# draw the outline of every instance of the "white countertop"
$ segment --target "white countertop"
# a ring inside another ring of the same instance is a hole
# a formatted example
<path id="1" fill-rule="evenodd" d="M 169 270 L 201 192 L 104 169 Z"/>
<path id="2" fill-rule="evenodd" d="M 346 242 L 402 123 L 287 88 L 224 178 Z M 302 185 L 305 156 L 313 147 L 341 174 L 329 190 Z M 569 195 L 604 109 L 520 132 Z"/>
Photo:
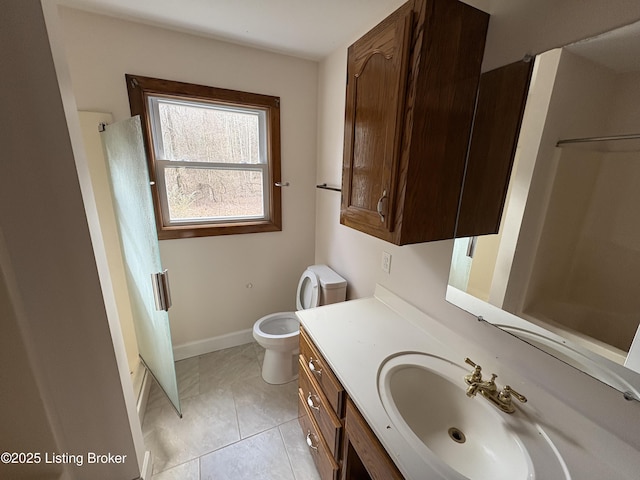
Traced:
<path id="1" fill-rule="evenodd" d="M 424 458 L 416 454 L 411 445 L 393 425 L 381 402 L 378 392 L 378 374 L 382 363 L 391 356 L 403 352 L 423 352 L 444 357 L 463 364 L 464 357 L 479 354 L 478 346 L 465 337 L 456 335 L 451 328 L 423 313 L 379 285 L 374 297 L 349 301 L 296 312 L 302 324 L 368 423 L 400 470 L 407 479 L 418 480 L 426 478 L 448 480 L 465 478 L 434 457 L 432 462 L 425 462 Z M 572 478 L 581 480 L 609 478 L 636 478 L 638 463 L 611 468 L 611 463 L 603 462 L 594 457 L 595 452 L 587 452 L 586 448 L 598 448 L 599 441 L 593 441 L 588 445 L 577 445 L 561 433 L 548 432 L 567 465 Z M 611 445 L 615 440 L 611 434 L 582 419 L 567 407 L 560 406 L 552 399 L 542 406 L 539 395 L 533 406 L 531 400 L 525 407 L 528 417 L 535 418 L 546 407 L 556 410 L 566 407 L 566 418 L 577 419 L 577 434 L 588 433 L 601 437 L 603 445 Z M 624 461 L 638 457 L 638 451 L 623 444 L 612 446 Z M 536 469 L 536 480 L 546 480 L 543 470 Z M 528 391 L 522 392 L 531 398 L 537 396 L 531 391 L 532 385 L 527 385 Z M 465 387 L 461 378 L 461 388 Z"/>
<path id="2" fill-rule="evenodd" d="M 411 321 L 425 315 L 379 287 L 376 292 L 376 296 L 297 312 L 302 324 L 325 358 L 353 401 L 367 421 L 405 477 L 409 479 L 423 479 L 426 474 L 424 461 L 407 449 L 404 438 L 393 428 L 378 395 L 378 373 L 380 365 L 389 357 L 400 352 L 420 351 L 449 356 L 452 352 L 434 336 L 428 335 Z M 434 464 L 428 478 L 450 479 Z"/>

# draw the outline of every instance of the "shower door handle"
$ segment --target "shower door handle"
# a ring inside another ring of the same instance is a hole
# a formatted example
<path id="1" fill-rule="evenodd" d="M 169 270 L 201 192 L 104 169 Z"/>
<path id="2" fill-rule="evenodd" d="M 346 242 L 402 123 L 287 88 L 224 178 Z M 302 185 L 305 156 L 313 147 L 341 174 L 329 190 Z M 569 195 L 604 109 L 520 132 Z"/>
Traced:
<path id="1" fill-rule="evenodd" d="M 477 236 L 472 236 L 474 237 L 469 237 L 469 241 L 466 256 L 472 259 L 473 259 L 476 250 L 478 238 Z"/>
<path id="2" fill-rule="evenodd" d="M 151 274 L 152 280 L 152 285 L 154 294 L 155 306 L 157 311 L 168 311 L 172 304 L 169 282 L 168 272 L 167 268 L 161 272 Z"/>

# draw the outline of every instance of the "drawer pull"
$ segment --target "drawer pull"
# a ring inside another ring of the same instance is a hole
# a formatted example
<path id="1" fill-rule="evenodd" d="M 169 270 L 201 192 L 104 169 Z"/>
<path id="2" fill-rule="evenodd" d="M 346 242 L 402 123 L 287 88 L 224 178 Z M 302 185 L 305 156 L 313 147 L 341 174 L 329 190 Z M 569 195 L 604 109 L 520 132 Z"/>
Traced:
<path id="1" fill-rule="evenodd" d="M 320 377 L 322 373 L 322 369 L 317 366 L 314 362 L 318 362 L 311 357 L 310 358 L 308 364 L 310 371 L 316 375 L 316 376 Z"/>
<path id="2" fill-rule="evenodd" d="M 307 403 L 309 407 L 318 411 L 320 410 L 319 406 L 318 406 L 314 403 L 314 399 L 319 402 L 319 396 L 315 395 L 310 392 L 308 395 L 307 399 Z"/>
<path id="3" fill-rule="evenodd" d="M 315 445 L 313 440 L 312 438 L 312 434 L 310 430 L 309 429 L 306 438 L 306 442 L 309 448 L 317 451 L 318 449 L 317 445 Z"/>

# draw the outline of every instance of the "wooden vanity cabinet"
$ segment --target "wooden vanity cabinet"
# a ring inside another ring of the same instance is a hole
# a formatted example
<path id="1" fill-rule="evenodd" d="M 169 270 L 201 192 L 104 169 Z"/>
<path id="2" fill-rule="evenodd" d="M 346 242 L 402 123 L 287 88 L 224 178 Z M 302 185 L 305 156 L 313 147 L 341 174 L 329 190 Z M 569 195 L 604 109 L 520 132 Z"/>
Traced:
<path id="1" fill-rule="evenodd" d="M 305 331 L 301 327 L 300 332 L 299 379 L 298 400 L 299 421 L 308 446 L 322 480 L 352 480 L 379 479 L 391 480 L 403 478 L 352 402 L 348 398 L 345 390 L 336 377 Z"/>
<path id="2" fill-rule="evenodd" d="M 324 480 L 338 480 L 339 476 L 339 465 L 336 459 L 329 451 L 317 425 L 314 420 L 308 406 L 306 404 L 303 392 L 299 390 L 299 400 L 298 404 L 299 414 L 299 423 L 301 427 L 311 454 L 321 479 Z"/>
<path id="3" fill-rule="evenodd" d="M 332 409 L 339 418 L 343 418 L 344 414 L 344 403 L 345 391 L 335 375 L 328 366 L 302 327 L 300 330 L 300 360 L 303 371 L 300 373 L 306 373 L 312 382 L 317 384 Z"/>
<path id="4" fill-rule="evenodd" d="M 360 413 L 352 402 L 348 399 L 346 409 L 343 463 L 341 480 L 400 480 L 404 478 L 390 458 Z"/>
<path id="5" fill-rule="evenodd" d="M 303 403 L 308 407 L 308 411 L 315 422 L 318 432 L 324 440 L 328 451 L 335 459 L 339 459 L 339 452 L 342 427 L 342 423 L 335 412 L 331 407 L 324 393 L 311 378 L 308 370 L 301 359 L 300 363 L 299 388 L 299 394 Z"/>
<path id="6" fill-rule="evenodd" d="M 300 338 L 298 406 L 300 424 L 308 446 L 322 480 L 337 480 L 339 473 L 339 465 L 342 441 L 345 392 L 342 386 L 308 337 L 305 331 L 301 327 L 300 332 Z"/>
<path id="7" fill-rule="evenodd" d="M 489 18 L 487 14 L 456 0 L 410 0 L 348 48 L 344 153 L 340 223 L 399 245 L 453 238 L 473 116 L 475 99 Z"/>

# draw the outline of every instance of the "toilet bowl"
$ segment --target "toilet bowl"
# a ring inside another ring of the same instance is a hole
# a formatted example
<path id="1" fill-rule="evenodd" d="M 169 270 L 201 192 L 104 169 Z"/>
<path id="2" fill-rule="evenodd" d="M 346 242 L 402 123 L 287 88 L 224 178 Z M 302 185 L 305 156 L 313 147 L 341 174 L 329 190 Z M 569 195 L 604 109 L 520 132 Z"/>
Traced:
<path id="1" fill-rule="evenodd" d="M 280 312 L 267 315 L 256 321 L 253 328 L 254 339 L 265 349 L 265 355 L 262 367 L 262 377 L 268 384 L 280 384 L 289 382 L 297 378 L 297 360 L 299 336 L 299 320 L 294 312 Z M 346 297 L 346 281 L 335 272 L 325 265 L 312 265 L 306 269 L 302 275 L 298 284 L 296 299 L 296 308 L 300 310 L 343 301 Z"/>

